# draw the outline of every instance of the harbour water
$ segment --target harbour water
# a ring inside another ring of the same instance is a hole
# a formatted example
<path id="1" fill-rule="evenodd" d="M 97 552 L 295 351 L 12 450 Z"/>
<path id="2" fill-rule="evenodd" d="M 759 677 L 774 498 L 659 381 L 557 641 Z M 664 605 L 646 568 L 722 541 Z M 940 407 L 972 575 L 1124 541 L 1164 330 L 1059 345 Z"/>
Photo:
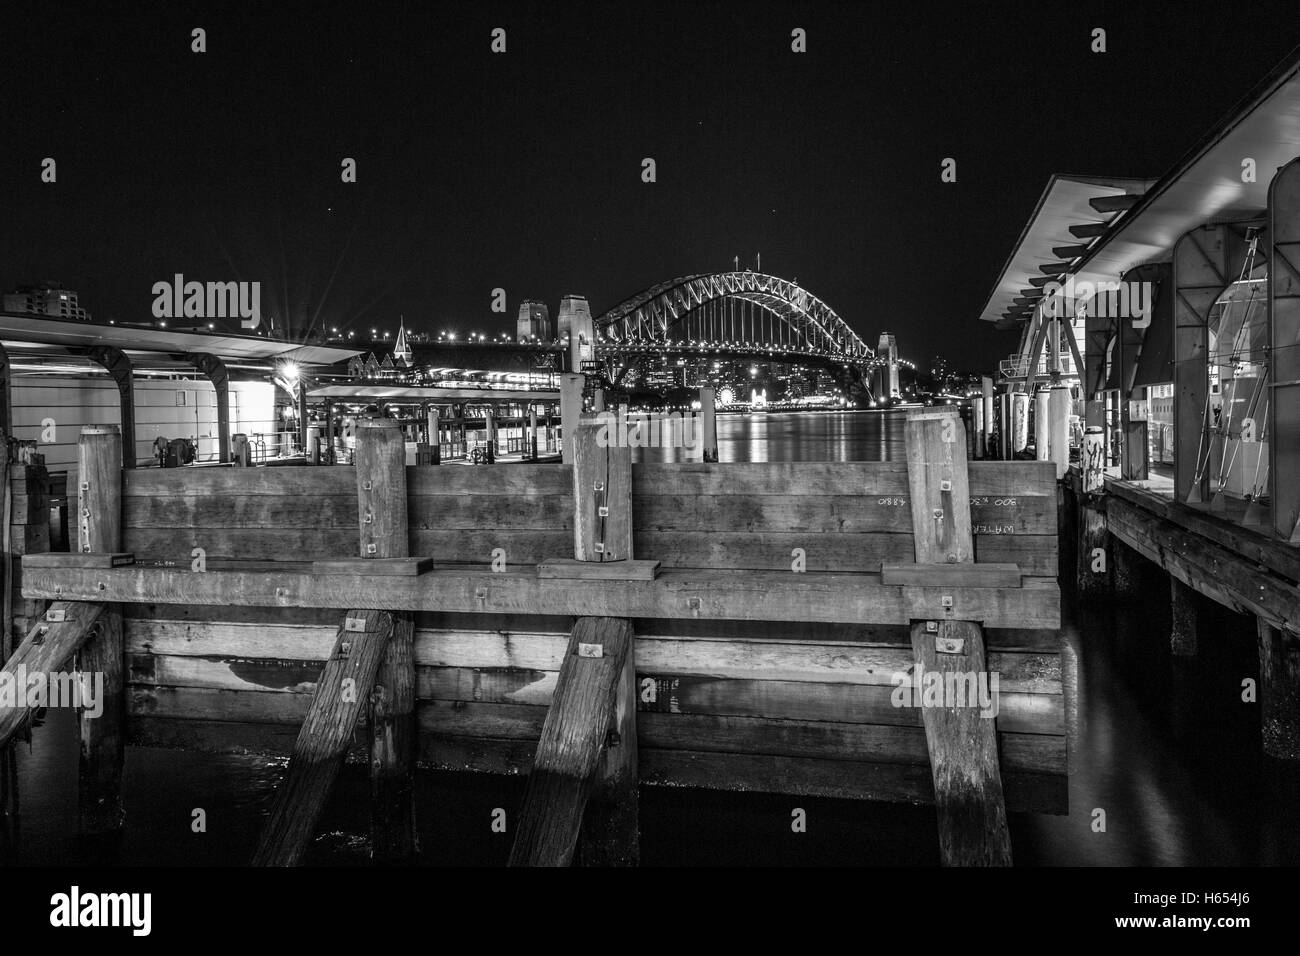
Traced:
<path id="1" fill-rule="evenodd" d="M 1011 814 L 1010 827 L 1016 862 L 1023 865 L 1279 865 L 1300 863 L 1300 835 L 1287 822 L 1300 794 L 1300 769 L 1261 755 L 1258 705 L 1242 701 L 1242 680 L 1258 678 L 1253 621 L 1216 608 L 1209 612 L 1199 657 L 1175 660 L 1168 653 L 1167 601 L 1154 601 L 1139 611 L 1077 605 L 1066 588 L 1063 637 L 1070 752 L 1070 814 L 1061 816 Z M 87 847 L 77 839 L 77 739 L 73 715 L 51 710 L 29 744 L 17 744 L 20 812 L 0 830 L 0 862 L 12 865 L 86 864 L 235 865 L 248 862 L 284 764 L 264 758 L 129 748 L 123 792 L 128 824 L 119 844 Z M 768 795 L 643 788 L 641 794 L 642 863 L 649 865 L 930 865 L 939 863 L 932 808 Z M 719 450 L 722 461 L 886 460 L 902 450 L 902 415 L 891 413 L 774 413 L 718 418 Z M 500 866 L 509 855 L 510 835 L 492 832 L 493 811 L 501 807 L 512 820 L 523 799 L 523 779 L 421 771 L 417 780 L 423 863 Z M 368 810 L 366 767 L 349 765 L 340 779 L 309 862 L 342 866 L 365 863 Z M 791 832 L 791 810 L 799 806 L 807 812 L 807 832 Z M 675 449 L 641 449 L 641 458 L 672 460 Z M 195 810 L 203 810 L 205 832 L 194 832 Z"/>

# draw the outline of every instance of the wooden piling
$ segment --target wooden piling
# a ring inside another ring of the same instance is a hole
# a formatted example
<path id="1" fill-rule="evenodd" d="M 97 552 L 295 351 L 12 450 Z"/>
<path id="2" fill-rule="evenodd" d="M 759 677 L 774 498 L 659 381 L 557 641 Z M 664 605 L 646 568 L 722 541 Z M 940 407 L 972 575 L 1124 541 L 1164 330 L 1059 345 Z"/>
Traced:
<path id="1" fill-rule="evenodd" d="M 392 630 L 372 695 L 369 725 L 371 760 L 372 859 L 383 863 L 409 862 L 418 852 L 413 796 L 416 741 L 415 709 L 414 618 L 410 612 L 394 612 Z M 356 456 L 361 554 L 366 559 L 404 558 L 409 556 L 406 476 L 403 439 L 396 422 L 386 418 L 358 422 Z"/>
<path id="2" fill-rule="evenodd" d="M 62 618 L 52 623 L 44 621 L 36 623 L 24 640 L 4 664 L 3 673 L 9 675 L 5 682 L 14 682 L 17 695 L 13 706 L 0 707 L 0 750 L 4 749 L 23 724 L 30 710 L 26 705 L 26 682 L 18 687 L 17 676 L 25 673 L 28 677 L 38 673 L 49 674 L 63 669 L 82 645 L 89 639 L 108 606 L 99 603 L 55 601 L 49 606 L 54 618 Z"/>
<path id="3" fill-rule="evenodd" d="M 1292 634 L 1271 626 L 1265 619 L 1256 617 L 1260 676 L 1258 691 L 1261 708 L 1261 729 L 1263 752 L 1270 757 L 1289 760 L 1300 760 L 1300 641 Z"/>
<path id="4" fill-rule="evenodd" d="M 509 859 L 510 866 L 567 866 L 572 862 L 590 793 L 597 776 L 611 721 L 617 713 L 615 700 L 618 689 L 624 684 L 624 668 L 632 656 L 632 625 L 627 619 L 584 617 L 575 622 L 543 727 Z"/>
<path id="5" fill-rule="evenodd" d="M 78 713 L 80 728 L 79 797 L 81 829 L 86 833 L 110 833 L 121 828 L 124 817 L 121 795 L 125 732 L 125 703 L 123 630 L 120 604 L 106 605 L 93 635 L 87 640 L 78 653 L 78 669 L 89 679 L 102 674 L 102 713 L 93 718 L 83 709 Z M 122 528 L 122 479 L 123 451 L 122 438 L 117 425 L 84 426 L 78 442 L 78 548 L 79 552 L 113 553 L 121 550 Z"/>
<path id="6" fill-rule="evenodd" d="M 1012 859 L 998 755 L 995 723 L 991 715 L 983 715 L 977 701 L 945 701 L 943 707 L 925 706 L 922 713 L 934 787 L 941 856 L 945 866 L 1010 865 Z M 953 409 L 909 413 L 904 430 L 917 564 L 969 566 L 974 559 L 967 463 L 957 443 L 961 424 Z M 912 621 L 911 638 L 915 660 L 913 681 L 925 681 L 926 675 L 956 672 L 980 682 L 989 681 L 982 629 L 978 622 L 952 620 L 941 596 L 931 619 Z"/>
<path id="7" fill-rule="evenodd" d="M 1170 642 L 1171 652 L 1176 656 L 1196 656 L 1198 647 L 1199 595 L 1192 589 L 1172 574 L 1169 575 L 1170 587 L 1171 629 Z"/>
<path id="8" fill-rule="evenodd" d="M 309 846 L 320 815 L 325 806 L 381 666 L 394 623 L 391 613 L 371 610 L 351 610 L 337 631 L 335 643 L 318 682 L 308 712 L 293 748 L 285 777 L 278 789 L 252 862 L 257 866 L 297 866 Z"/>

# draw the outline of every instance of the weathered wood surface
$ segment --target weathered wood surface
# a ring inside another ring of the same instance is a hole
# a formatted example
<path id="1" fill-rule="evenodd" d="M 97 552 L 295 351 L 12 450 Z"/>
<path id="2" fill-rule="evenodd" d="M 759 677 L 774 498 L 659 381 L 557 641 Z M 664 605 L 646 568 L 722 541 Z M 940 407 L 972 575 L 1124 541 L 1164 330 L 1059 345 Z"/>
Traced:
<path id="1" fill-rule="evenodd" d="M 638 673 L 637 682 L 652 681 L 653 700 L 639 699 L 638 711 L 673 714 L 735 716 L 870 724 L 921 725 L 919 709 L 893 706 L 894 685 L 833 683 L 657 675 Z M 127 665 L 133 713 L 161 713 L 160 707 L 172 716 L 186 716 L 182 702 L 166 703 L 171 689 L 185 688 L 289 695 L 309 699 L 321 666 L 316 662 L 232 659 L 131 654 Z M 541 709 L 550 704 L 558 675 L 558 670 L 417 666 L 416 695 L 418 700 L 530 706 Z M 1011 693 L 1002 688 L 996 724 L 1004 732 L 1064 735 L 1064 697 L 1058 693 Z M 307 710 L 302 701 L 280 710 L 264 703 L 268 719 L 299 720 Z M 213 698 L 218 713 L 225 699 L 231 708 L 239 707 L 241 699 L 228 694 Z"/>
<path id="2" fill-rule="evenodd" d="M 15 681 L 18 674 L 50 673 L 61 671 L 70 663 L 73 656 L 90 637 L 105 613 L 105 605 L 98 603 L 56 601 L 50 609 L 65 614 L 62 622 L 36 624 L 1 669 L 9 683 Z M 6 747 L 31 710 L 26 705 L 26 682 L 20 687 L 14 685 L 17 698 L 12 706 L 0 707 L 0 748 Z"/>
<path id="3" fill-rule="evenodd" d="M 355 608 L 347 617 L 364 619 L 366 630 L 359 632 L 338 628 L 334 649 L 320 676 L 309 710 L 299 732 L 288 767 L 262 832 L 252 864 L 263 866 L 297 866 L 307 850 L 359 720 L 369 704 L 369 698 L 395 624 L 392 614 Z"/>
<path id="4" fill-rule="evenodd" d="M 1263 570 L 1251 560 L 1196 532 L 1183 530 L 1120 498 L 1113 497 L 1106 502 L 1109 532 L 1126 546 L 1204 595 L 1229 608 L 1261 617 L 1273 626 L 1287 629 L 1293 634 L 1300 633 L 1300 590 L 1292 582 Z"/>
<path id="5" fill-rule="evenodd" d="M 915 662 L 910 647 L 849 641 L 781 640 L 759 638 L 656 635 L 650 632 L 633 638 L 637 673 L 659 679 L 694 677 L 726 681 L 744 680 L 893 687 L 895 674 L 907 673 Z M 173 668 L 178 675 L 213 674 L 212 668 L 241 669 L 250 682 L 290 688 L 315 679 L 296 667 L 276 662 L 316 662 L 316 670 L 332 648 L 336 629 L 327 625 L 219 623 L 133 618 L 127 620 L 127 649 L 133 661 L 142 657 L 141 666 Z M 420 628 L 415 633 L 414 656 L 418 668 L 454 668 L 480 672 L 556 673 L 561 665 L 570 635 L 559 632 L 491 631 Z M 1002 694 L 1062 695 L 1061 657 L 1053 649 L 990 651 L 989 666 L 999 674 Z M 159 679 L 156 683 L 189 683 Z"/>
<path id="6" fill-rule="evenodd" d="M 990 627 L 1059 628 L 1060 622 L 1059 588 L 1053 579 L 1027 578 L 1018 589 L 907 587 L 882 587 L 878 575 L 666 570 L 654 582 L 538 580 L 534 569 L 493 573 L 477 569 L 441 569 L 417 578 L 324 576 L 296 573 L 223 571 L 194 574 L 185 569 L 135 567 L 127 569 L 53 571 L 34 569 L 24 575 L 23 596 L 31 598 L 63 598 L 141 603 L 390 609 L 479 613 L 522 613 L 559 615 L 895 624 L 935 617 L 945 595 L 953 597 L 952 618 L 979 621 Z"/>
<path id="7" fill-rule="evenodd" d="M 632 559 L 632 487 L 631 448 L 602 444 L 597 440 L 607 427 L 583 420 L 566 439 L 565 452 L 572 452 L 574 531 L 573 555 L 579 562 L 616 562 Z"/>
<path id="8" fill-rule="evenodd" d="M 913 560 L 914 548 L 910 533 L 828 533 L 815 536 L 799 532 L 705 530 L 660 532 L 634 529 L 634 553 L 659 561 L 666 568 L 790 570 L 794 547 L 805 550 L 808 571 L 878 573 L 881 564 Z M 347 554 L 355 546 L 353 530 L 274 529 L 270 526 L 258 529 L 127 528 L 127 543 L 140 558 L 168 558 L 188 565 L 192 548 L 204 546 L 210 564 L 223 559 L 284 560 L 287 556 L 304 557 Z M 550 530 L 497 528 L 423 530 L 413 525 L 409 535 L 412 554 L 437 554 L 439 564 L 488 564 L 499 547 L 510 565 L 533 565 L 568 552 L 572 547 L 572 523 L 568 518 Z M 1058 541 L 1056 535 L 1006 534 L 1004 525 L 977 525 L 974 542 L 978 562 L 1016 562 L 1027 575 L 1054 577 L 1058 570 Z"/>
<path id="9" fill-rule="evenodd" d="M 881 582 L 887 586 L 899 585 L 948 586 L 1000 588 L 1018 588 L 1021 582 L 1021 570 L 1016 564 L 1001 563 L 995 564 L 925 564 L 885 564 L 881 570 Z"/>
<path id="10" fill-rule="evenodd" d="M 1169 579 L 1170 587 L 1171 622 L 1170 649 L 1175 656 L 1195 656 L 1198 649 L 1199 609 L 1197 592 L 1185 584 L 1172 574 Z"/>
<path id="11" fill-rule="evenodd" d="M 325 560 L 312 561 L 311 571 L 318 574 L 348 574 L 401 576 L 413 577 L 431 571 L 434 565 L 432 558 L 390 557 Z"/>
<path id="12" fill-rule="evenodd" d="M 660 562 L 632 559 L 602 562 L 572 559 L 554 558 L 537 565 L 536 571 L 538 578 L 618 580 L 654 580 L 660 567 Z"/>
<path id="13" fill-rule="evenodd" d="M 1010 866 L 1011 848 L 1002 787 L 997 731 L 993 718 L 998 708 L 985 656 L 982 630 L 977 620 L 945 606 L 940 612 L 921 615 L 911 626 L 911 641 L 915 659 L 913 683 L 921 691 L 935 674 L 948 692 L 935 704 L 922 693 L 924 733 L 934 785 L 941 859 L 946 866 Z M 910 412 L 905 423 L 906 455 L 913 500 L 926 506 L 912 508 L 917 563 L 972 564 L 974 553 L 968 493 L 967 462 L 954 437 L 960 423 L 953 408 L 930 413 Z M 970 701 L 971 686 L 958 684 L 964 677 L 977 687 L 983 681 L 988 699 L 980 694 Z M 1004 739 L 1003 756 L 1008 766 L 1013 765 L 1012 745 Z M 1056 742 L 1061 738 L 1035 738 Z"/>
<path id="14" fill-rule="evenodd" d="M 947 701 L 947 706 L 922 708 L 936 799 L 941 857 L 946 865 L 971 866 L 1010 866 L 1012 861 L 1000 766 L 998 740 L 993 720 L 983 716 L 978 706 L 957 706 Z M 924 673 L 963 673 L 979 675 L 988 673 L 979 626 L 966 621 L 939 621 L 937 633 L 927 631 L 926 622 L 916 622 L 912 632 L 918 670 Z M 962 640 L 964 654 L 936 653 L 936 639 Z M 1003 736 L 1003 761 L 1008 768 L 1020 765 L 1008 740 Z M 1064 771 L 1064 764 L 1050 767 L 1038 766 L 1027 769 Z"/>
<path id="15" fill-rule="evenodd" d="M 78 712 L 80 731 L 79 789 L 80 826 L 84 833 L 111 833 L 120 829 L 124 821 L 121 786 L 125 758 L 124 647 L 122 612 L 116 603 L 105 606 L 99 625 L 79 651 L 79 667 L 88 674 L 102 675 L 102 713 L 93 718 L 83 709 Z M 82 555 L 100 555 L 111 565 L 122 550 L 122 524 L 121 477 L 123 473 L 122 437 L 115 426 L 90 426 L 83 428 L 78 441 L 78 520 L 77 551 Z M 88 569 L 82 573 L 101 573 Z"/>
<path id="16" fill-rule="evenodd" d="M 74 552 L 70 553 L 58 552 L 56 553 L 34 554 L 25 555 L 21 558 L 24 567 L 55 569 L 94 569 L 133 566 L 135 559 L 133 554 L 118 552 Z"/>
<path id="17" fill-rule="evenodd" d="M 1287 760 L 1300 760 L 1300 642 L 1293 635 L 1285 635 L 1266 621 L 1256 618 L 1260 680 L 1261 732 L 1264 753 L 1272 757 Z"/>
<path id="18" fill-rule="evenodd" d="M 1105 485 L 1108 495 L 1122 500 L 1140 510 L 1220 545 L 1226 550 L 1292 581 L 1300 581 L 1300 549 L 1262 533 L 1187 506 L 1126 481 L 1107 479 Z"/>
<path id="19" fill-rule="evenodd" d="M 415 817 L 413 772 L 416 759 L 414 625 L 412 613 L 393 608 L 391 631 L 369 703 L 372 860 L 382 863 L 411 863 L 419 849 Z M 432 568 L 432 561 L 408 560 L 408 504 L 406 490 L 405 442 L 397 423 L 387 418 L 358 423 L 356 449 L 356 470 L 361 562 L 367 566 L 362 575 L 397 572 L 408 578 Z M 331 568 L 330 574 L 347 574 L 342 568 Z"/>
<path id="20" fill-rule="evenodd" d="M 572 863 L 587 799 L 600 767 L 601 754 L 615 709 L 615 697 L 623 676 L 623 663 L 632 650 L 632 627 L 626 620 L 587 617 L 576 621 L 561 668 L 554 700 L 547 712 L 509 857 L 512 866 L 563 866 Z M 601 657 L 584 656 L 581 645 L 600 646 Z"/>

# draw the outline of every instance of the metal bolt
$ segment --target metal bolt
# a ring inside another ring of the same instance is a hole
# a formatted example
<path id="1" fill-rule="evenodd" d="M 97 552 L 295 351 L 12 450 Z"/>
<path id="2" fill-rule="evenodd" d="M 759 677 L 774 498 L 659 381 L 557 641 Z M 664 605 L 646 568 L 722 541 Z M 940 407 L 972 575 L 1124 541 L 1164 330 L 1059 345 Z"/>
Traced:
<path id="1" fill-rule="evenodd" d="M 926 632 L 934 633 L 938 631 L 938 621 L 926 621 Z"/>
<path id="2" fill-rule="evenodd" d="M 368 480 L 364 480 L 362 486 L 364 491 L 369 491 L 373 489 L 372 481 Z"/>
<path id="3" fill-rule="evenodd" d="M 367 545 L 367 555 L 373 555 L 377 553 L 377 547 L 375 543 L 371 543 Z"/>
<path id="4" fill-rule="evenodd" d="M 603 506 L 598 508 L 598 516 L 603 518 L 609 516 L 609 508 Z"/>
<path id="5" fill-rule="evenodd" d="M 606 747 L 618 747 L 621 743 L 621 735 L 618 730 L 611 728 L 607 731 L 606 740 Z"/>
<path id="6" fill-rule="evenodd" d="M 937 520 L 941 520 L 944 516 L 944 512 L 942 508 L 933 509 L 933 517 Z"/>
<path id="7" fill-rule="evenodd" d="M 363 523 L 372 523 L 374 519 L 373 518 L 373 514 L 368 511 L 364 514 Z"/>
<path id="8" fill-rule="evenodd" d="M 950 595 L 943 595 L 941 598 L 941 606 L 945 608 L 952 608 L 954 605 L 954 598 Z"/>
<path id="9" fill-rule="evenodd" d="M 285 587 L 275 587 L 275 596 L 278 598 L 283 598 L 288 596 L 288 589 Z"/>
<path id="10" fill-rule="evenodd" d="M 940 488 L 941 492 L 950 492 L 952 489 L 952 485 L 951 481 L 946 479 L 940 481 Z"/>
<path id="11" fill-rule="evenodd" d="M 957 563 L 957 555 L 954 553 L 949 553 L 946 557 L 947 563 Z"/>
<path id="12" fill-rule="evenodd" d="M 96 589 L 101 592 L 106 590 L 107 586 L 105 582 L 97 582 Z"/>

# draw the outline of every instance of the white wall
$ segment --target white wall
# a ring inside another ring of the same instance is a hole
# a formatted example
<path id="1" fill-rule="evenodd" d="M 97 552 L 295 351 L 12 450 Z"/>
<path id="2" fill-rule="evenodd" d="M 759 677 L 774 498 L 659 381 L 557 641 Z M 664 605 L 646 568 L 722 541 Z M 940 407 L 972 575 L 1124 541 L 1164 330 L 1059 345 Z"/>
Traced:
<path id="1" fill-rule="evenodd" d="M 36 441 L 50 471 L 69 471 L 69 481 L 75 481 L 78 436 L 83 424 L 120 424 L 120 403 L 116 384 L 103 378 L 20 376 L 12 384 L 14 438 Z M 138 464 L 153 464 L 153 443 L 156 437 L 195 439 L 201 461 L 217 459 L 218 432 L 215 388 L 208 381 L 135 380 L 135 456 Z M 231 432 L 266 433 L 275 431 L 275 393 L 273 384 L 260 382 L 230 383 Z M 44 441 L 43 419 L 54 420 L 53 441 Z"/>

